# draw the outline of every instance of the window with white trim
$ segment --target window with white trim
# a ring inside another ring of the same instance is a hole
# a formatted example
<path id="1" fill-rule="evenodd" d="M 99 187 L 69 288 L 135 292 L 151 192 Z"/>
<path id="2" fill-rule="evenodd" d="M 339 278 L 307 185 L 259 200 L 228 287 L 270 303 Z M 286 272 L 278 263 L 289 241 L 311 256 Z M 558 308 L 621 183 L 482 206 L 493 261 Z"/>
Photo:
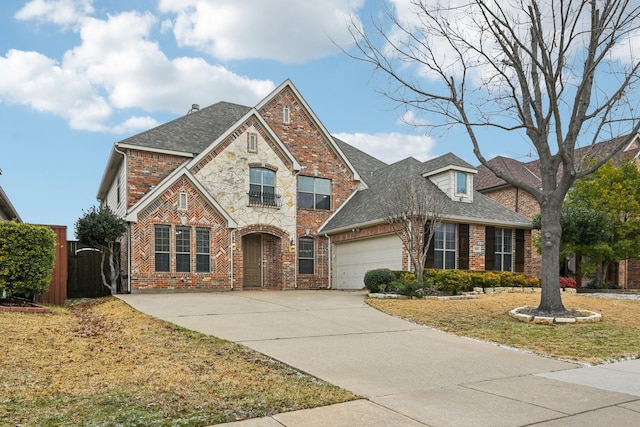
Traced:
<path id="1" fill-rule="evenodd" d="M 181 192 L 179 195 L 178 206 L 178 210 L 182 211 L 186 211 L 187 209 L 187 201 L 188 197 L 186 192 Z"/>
<path id="2" fill-rule="evenodd" d="M 512 250 L 513 230 L 509 229 L 495 228 L 495 271 L 512 271 L 512 259 L 513 255 Z"/>
<path id="3" fill-rule="evenodd" d="M 462 195 L 466 195 L 468 193 L 467 180 L 467 174 L 463 172 L 456 172 L 456 194 Z"/>
<path id="4" fill-rule="evenodd" d="M 283 120 L 283 124 L 289 124 L 290 122 L 290 109 L 288 106 L 284 106 L 286 107 L 283 107 L 283 114 L 282 112 Z"/>
<path id="5" fill-rule="evenodd" d="M 247 136 L 247 151 L 249 152 L 256 153 L 258 150 L 258 137 L 256 133 L 248 133 Z"/>
<path id="6" fill-rule="evenodd" d="M 456 241 L 455 224 L 449 224 L 445 223 L 437 225 L 434 235 L 434 268 L 439 269 L 455 269 L 456 245 Z"/>

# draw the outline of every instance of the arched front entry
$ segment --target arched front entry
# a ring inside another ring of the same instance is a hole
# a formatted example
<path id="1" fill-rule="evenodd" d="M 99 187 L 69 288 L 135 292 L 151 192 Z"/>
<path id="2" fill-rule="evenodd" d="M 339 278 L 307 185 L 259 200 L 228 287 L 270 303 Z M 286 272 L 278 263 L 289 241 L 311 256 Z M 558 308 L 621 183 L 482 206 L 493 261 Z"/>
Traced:
<path id="1" fill-rule="evenodd" d="M 282 239 L 278 236 L 266 233 L 252 233 L 242 236 L 242 247 L 243 259 L 242 263 L 243 271 L 243 288 L 281 288 L 283 285 L 283 252 Z"/>

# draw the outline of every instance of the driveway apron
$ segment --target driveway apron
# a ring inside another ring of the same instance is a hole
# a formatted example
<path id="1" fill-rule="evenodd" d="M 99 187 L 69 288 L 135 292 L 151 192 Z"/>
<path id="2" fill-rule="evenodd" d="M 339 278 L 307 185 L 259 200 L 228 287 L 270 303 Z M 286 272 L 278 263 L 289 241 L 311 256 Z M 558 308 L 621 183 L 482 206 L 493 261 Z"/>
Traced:
<path id="1" fill-rule="evenodd" d="M 362 396 L 370 401 L 355 407 L 362 411 L 383 411 L 389 418 L 358 416 L 346 410 L 335 411 L 357 417 L 334 419 L 333 425 L 375 425 L 385 418 L 385 425 L 470 426 L 520 426 L 531 425 L 550 426 L 640 425 L 640 393 L 629 393 L 583 381 L 579 365 L 514 350 L 441 332 L 384 314 L 366 305 L 364 292 L 321 291 L 239 291 L 223 293 L 132 294 L 118 296 L 137 310 L 190 329 L 239 343 Z M 305 421 L 299 421 L 293 413 L 273 417 L 282 425 L 310 425 L 314 413 L 310 411 Z M 640 369 L 635 365 L 629 369 L 636 379 L 640 379 Z M 318 425 L 328 420 L 322 414 Z"/>

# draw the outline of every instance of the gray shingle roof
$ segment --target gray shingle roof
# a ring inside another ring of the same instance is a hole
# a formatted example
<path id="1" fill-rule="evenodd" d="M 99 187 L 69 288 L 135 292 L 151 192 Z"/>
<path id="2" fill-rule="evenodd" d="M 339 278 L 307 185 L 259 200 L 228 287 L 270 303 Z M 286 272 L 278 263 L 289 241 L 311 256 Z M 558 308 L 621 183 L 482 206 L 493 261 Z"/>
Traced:
<path id="1" fill-rule="evenodd" d="M 198 154 L 204 150 L 216 139 L 247 113 L 252 108 L 226 102 L 219 102 L 146 131 L 120 141 L 120 144 L 125 144 L 156 149 Z"/>
<path id="2" fill-rule="evenodd" d="M 445 163 L 439 158 L 423 163 L 413 158 L 408 158 L 377 170 L 368 182 L 369 188 L 357 192 L 325 225 L 319 232 L 328 233 L 359 226 L 383 222 L 385 217 L 384 208 L 390 195 L 405 190 L 408 183 L 429 193 L 442 200 L 441 208 L 443 220 L 460 221 L 472 223 L 491 224 L 513 227 L 530 227 L 531 223 L 528 219 L 508 209 L 492 199 L 475 191 L 472 203 L 461 202 L 452 200 L 427 178 L 421 176 L 427 170 L 434 170 L 441 169 Z M 454 165 L 474 169 L 461 160 Z M 456 160 L 448 155 L 445 159 Z"/>
<path id="3" fill-rule="evenodd" d="M 363 180 L 367 183 L 371 178 L 376 170 L 387 166 L 387 164 L 380 160 L 360 150 L 333 136 L 335 142 L 348 159 Z"/>
<path id="4" fill-rule="evenodd" d="M 467 169 L 476 169 L 475 167 L 453 154 L 450 152 L 448 153 L 433 159 L 424 162 L 423 167 L 423 174 L 427 174 L 431 172 L 445 168 L 449 166 L 455 166 Z"/>
<path id="5" fill-rule="evenodd" d="M 497 168 L 507 175 L 538 188 L 541 186 L 540 169 L 539 159 L 534 160 L 527 162 L 521 162 L 517 160 L 505 157 L 499 156 L 488 161 L 492 166 Z M 576 149 L 574 159 L 576 165 L 583 164 L 588 164 L 590 160 L 599 159 L 611 153 L 615 147 L 631 135 L 626 135 Z M 480 165 L 474 183 L 474 188 L 479 191 L 486 191 L 508 185 L 505 181 L 497 177 L 493 172 L 483 165 Z M 620 150 L 613 157 L 614 164 L 618 164 L 625 158 L 637 156 L 640 150 L 638 147 L 631 147 L 628 151 Z M 559 167 L 558 175 L 562 174 L 562 167 Z"/>

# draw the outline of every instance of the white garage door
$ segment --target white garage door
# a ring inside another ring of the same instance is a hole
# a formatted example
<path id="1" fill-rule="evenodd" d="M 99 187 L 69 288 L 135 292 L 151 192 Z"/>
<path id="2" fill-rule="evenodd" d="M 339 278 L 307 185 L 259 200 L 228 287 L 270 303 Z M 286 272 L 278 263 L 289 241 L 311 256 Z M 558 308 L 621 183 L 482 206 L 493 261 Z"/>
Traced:
<path id="1" fill-rule="evenodd" d="M 361 289 L 365 286 L 363 280 L 366 272 L 373 269 L 382 268 L 388 268 L 394 270 L 402 270 L 402 242 L 396 235 L 391 235 L 370 239 L 334 244 L 334 277 L 333 281 L 335 289 Z"/>

